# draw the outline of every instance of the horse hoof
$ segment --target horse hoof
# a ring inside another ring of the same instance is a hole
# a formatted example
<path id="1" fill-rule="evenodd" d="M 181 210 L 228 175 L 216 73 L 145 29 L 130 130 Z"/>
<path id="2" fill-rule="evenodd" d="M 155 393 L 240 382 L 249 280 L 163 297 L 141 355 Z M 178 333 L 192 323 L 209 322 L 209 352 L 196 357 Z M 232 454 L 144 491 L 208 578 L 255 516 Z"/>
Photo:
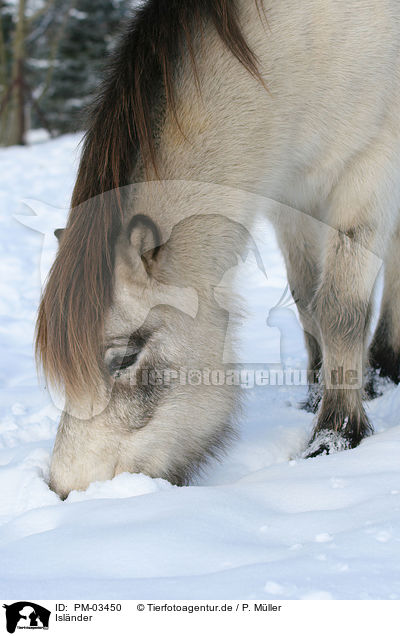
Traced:
<path id="1" fill-rule="evenodd" d="M 307 459 L 316 457 L 320 455 L 328 455 L 345 450 L 347 450 L 353 447 L 352 443 L 342 434 L 338 432 L 329 430 L 321 430 L 314 434 L 302 456 L 302 458 Z"/>

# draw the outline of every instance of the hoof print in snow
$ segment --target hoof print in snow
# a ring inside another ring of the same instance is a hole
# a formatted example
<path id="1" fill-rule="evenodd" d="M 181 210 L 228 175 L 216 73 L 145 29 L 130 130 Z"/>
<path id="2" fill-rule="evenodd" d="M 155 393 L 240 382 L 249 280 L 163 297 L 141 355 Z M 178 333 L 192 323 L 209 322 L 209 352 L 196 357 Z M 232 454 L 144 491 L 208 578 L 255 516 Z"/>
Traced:
<path id="1" fill-rule="evenodd" d="M 311 440 L 303 454 L 302 457 L 306 459 L 316 457 L 320 455 L 327 455 L 349 449 L 353 446 L 349 440 L 341 434 L 335 431 L 323 430 L 316 433 Z"/>

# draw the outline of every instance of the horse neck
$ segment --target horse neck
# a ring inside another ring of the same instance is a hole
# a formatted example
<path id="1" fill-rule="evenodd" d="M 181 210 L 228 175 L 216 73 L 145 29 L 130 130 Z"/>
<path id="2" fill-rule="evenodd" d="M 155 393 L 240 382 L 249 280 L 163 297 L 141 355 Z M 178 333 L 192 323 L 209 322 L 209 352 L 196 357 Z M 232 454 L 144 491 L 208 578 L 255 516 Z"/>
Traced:
<path id="1" fill-rule="evenodd" d="M 180 63 L 175 82 L 175 111 L 167 106 L 157 151 L 158 163 L 158 175 L 153 171 L 152 178 L 192 181 L 225 186 L 246 191 L 262 193 L 262 177 L 265 173 L 265 156 L 268 151 L 265 144 L 255 143 L 260 129 L 260 122 L 265 116 L 265 101 L 268 97 L 267 91 L 238 61 L 222 42 L 214 28 L 208 27 L 202 37 L 195 38 L 193 45 L 197 76 L 196 80 L 192 63 L 188 56 Z M 260 33 L 265 35 L 255 3 L 241 1 L 239 7 L 250 47 L 261 39 Z M 212 209 L 217 212 L 219 203 L 218 198 Z M 207 200 L 206 207 L 212 204 Z"/>

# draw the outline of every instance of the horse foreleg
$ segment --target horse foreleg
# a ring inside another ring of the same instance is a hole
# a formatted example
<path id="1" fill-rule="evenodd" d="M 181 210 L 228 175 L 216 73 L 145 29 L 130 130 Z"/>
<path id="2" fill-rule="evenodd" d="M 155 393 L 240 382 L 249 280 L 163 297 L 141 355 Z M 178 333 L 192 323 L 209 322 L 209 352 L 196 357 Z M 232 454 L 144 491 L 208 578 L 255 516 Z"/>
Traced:
<path id="1" fill-rule="evenodd" d="M 388 378 L 397 384 L 400 382 L 400 225 L 393 237 L 385 262 L 385 271 L 384 288 L 379 321 L 371 345 L 369 355 L 369 361 L 372 368 L 378 371 L 380 376 Z"/>
<path id="2" fill-rule="evenodd" d="M 308 382 L 309 390 L 307 400 L 301 405 L 305 410 L 316 413 L 321 396 L 320 388 L 318 383 L 322 360 L 319 328 L 314 317 L 311 307 L 312 299 L 318 283 L 319 253 L 320 248 L 318 233 L 320 223 L 312 217 L 293 210 L 285 221 L 277 225 L 276 230 L 277 238 L 285 260 L 287 275 L 291 293 L 297 307 L 304 332 L 304 338 L 308 356 Z"/>
<path id="3" fill-rule="evenodd" d="M 320 283 L 312 304 L 315 316 L 319 324 L 322 341 L 324 391 L 318 418 L 306 456 L 354 447 L 373 430 L 362 405 L 364 368 L 366 356 L 366 338 L 371 310 L 371 299 L 374 286 L 397 214 L 396 188 L 389 178 L 391 166 L 385 166 L 386 171 L 384 183 L 380 183 L 377 165 L 383 167 L 382 159 L 370 165 L 357 164 L 347 175 L 332 194 L 328 218 L 332 226 L 326 229 L 322 255 Z M 372 186 L 368 193 L 368 177 Z"/>

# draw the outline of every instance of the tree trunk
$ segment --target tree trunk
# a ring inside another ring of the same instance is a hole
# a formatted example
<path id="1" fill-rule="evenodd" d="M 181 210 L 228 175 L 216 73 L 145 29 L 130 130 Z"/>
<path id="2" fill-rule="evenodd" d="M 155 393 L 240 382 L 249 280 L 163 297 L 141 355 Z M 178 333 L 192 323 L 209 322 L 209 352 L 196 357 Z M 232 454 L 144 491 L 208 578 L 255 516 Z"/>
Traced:
<path id="1" fill-rule="evenodd" d="M 25 134 L 26 130 L 25 121 L 25 85 L 24 76 L 25 54 L 25 23 L 26 17 L 25 13 L 26 5 L 26 0 L 19 0 L 17 22 L 14 35 L 13 48 L 13 61 L 12 74 L 9 89 L 1 105 L 3 110 L 2 123 L 2 130 L 0 134 L 0 141 L 2 145 L 13 145 L 17 144 L 22 145 L 25 143 Z"/>

